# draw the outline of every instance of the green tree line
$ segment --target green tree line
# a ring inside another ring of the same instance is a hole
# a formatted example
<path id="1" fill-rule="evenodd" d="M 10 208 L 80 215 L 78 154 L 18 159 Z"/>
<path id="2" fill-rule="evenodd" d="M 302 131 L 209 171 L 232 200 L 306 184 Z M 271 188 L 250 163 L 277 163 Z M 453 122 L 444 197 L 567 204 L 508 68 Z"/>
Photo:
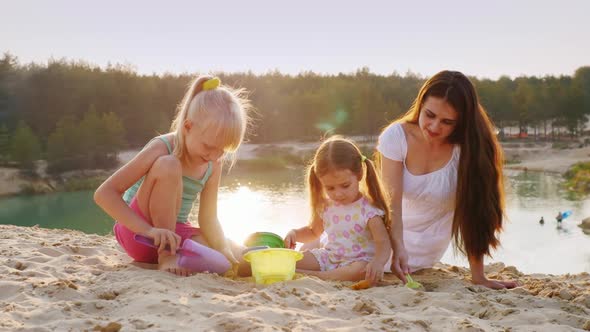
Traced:
<path id="1" fill-rule="evenodd" d="M 80 61 L 52 60 L 45 64 L 21 64 L 15 56 L 6 53 L 0 60 L 0 160 L 13 160 L 28 166 L 32 160 L 43 158 L 49 161 L 50 169 L 56 172 L 89 167 L 106 167 L 115 162 L 114 156 L 119 149 L 141 147 L 151 138 L 159 133 L 167 132 L 176 109 L 193 74 L 139 75 L 130 66 L 114 65 L 102 68 Z M 354 73 L 327 75 L 305 72 L 298 75 L 288 75 L 275 71 L 260 75 L 249 73 L 216 73 L 224 83 L 234 87 L 246 88 L 256 109 L 254 125 L 249 136 L 250 142 L 271 142 L 301 139 L 306 140 L 317 139 L 329 131 L 346 135 L 377 135 L 386 124 L 406 111 L 426 78 L 410 73 L 405 74 L 377 75 L 362 67 Z M 572 136 L 580 135 L 590 110 L 590 67 L 579 67 L 572 76 L 519 77 L 515 78 L 501 77 L 496 80 L 472 78 L 485 107 L 498 127 L 532 128 L 536 133 L 551 137 L 558 128 Z"/>

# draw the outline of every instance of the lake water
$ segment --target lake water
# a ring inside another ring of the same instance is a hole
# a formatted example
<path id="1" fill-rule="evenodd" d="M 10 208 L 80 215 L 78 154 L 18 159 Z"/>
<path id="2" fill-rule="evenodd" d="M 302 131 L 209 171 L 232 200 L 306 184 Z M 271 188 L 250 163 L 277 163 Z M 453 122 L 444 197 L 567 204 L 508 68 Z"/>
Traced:
<path id="1" fill-rule="evenodd" d="M 560 188 L 560 177 L 552 174 L 515 171 L 507 171 L 507 215 L 509 220 L 501 237 L 502 247 L 494 253 L 494 257 L 485 262 L 501 261 L 508 265 L 515 265 L 520 270 L 527 273 L 550 273 L 554 274 L 590 272 L 590 235 L 585 235 L 577 225 L 584 218 L 590 216 L 590 200 L 572 197 Z M 231 174 L 224 177 L 219 196 L 219 216 L 227 236 L 240 243 L 251 233 L 258 231 L 271 231 L 283 236 L 288 230 L 307 224 L 309 213 L 302 169 L 293 169 L 284 171 L 241 174 Z M 0 224 L 12 224 L 24 226 L 38 225 L 42 227 L 77 229 L 88 233 L 109 234 L 114 222 L 94 204 L 91 191 L 66 193 L 56 193 L 47 195 L 0 198 Z M 455 257 L 451 247 L 441 261 L 466 267 L 467 263 L 463 257 Z M 574 213 L 559 226 L 554 217 L 558 211 L 570 210 Z M 543 226 L 538 223 L 541 216 L 546 220 Z"/>

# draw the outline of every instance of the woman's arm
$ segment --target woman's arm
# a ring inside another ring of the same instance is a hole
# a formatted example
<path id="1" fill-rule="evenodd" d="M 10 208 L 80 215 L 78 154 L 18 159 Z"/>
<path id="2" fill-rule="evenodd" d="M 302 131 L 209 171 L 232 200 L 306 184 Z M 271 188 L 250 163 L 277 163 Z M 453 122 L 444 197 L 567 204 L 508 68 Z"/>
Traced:
<path id="1" fill-rule="evenodd" d="M 482 285 L 489 288 L 496 289 L 513 288 L 517 286 L 517 283 L 513 281 L 502 281 L 487 279 L 484 273 L 484 262 L 483 257 L 478 257 L 468 256 L 469 263 L 472 276 L 472 282 L 475 284 Z"/>
<path id="2" fill-rule="evenodd" d="M 373 284 L 381 279 L 383 275 L 384 266 L 389 258 L 391 251 L 390 239 L 388 235 L 387 230 L 381 217 L 376 216 L 368 220 L 368 227 L 375 243 L 376 249 L 375 256 L 371 262 L 367 266 L 365 279 L 368 280 Z"/>
<path id="3" fill-rule="evenodd" d="M 409 268 L 407 264 L 408 260 L 408 256 L 404 246 L 403 237 L 402 209 L 403 181 L 403 163 L 400 161 L 395 161 L 387 158 L 381 155 L 381 173 L 383 182 L 385 187 L 388 192 L 390 198 L 391 216 L 392 223 L 391 224 L 390 235 L 391 245 L 394 254 L 392 262 L 392 272 L 405 283 L 406 281 L 405 275 L 409 273 Z"/>

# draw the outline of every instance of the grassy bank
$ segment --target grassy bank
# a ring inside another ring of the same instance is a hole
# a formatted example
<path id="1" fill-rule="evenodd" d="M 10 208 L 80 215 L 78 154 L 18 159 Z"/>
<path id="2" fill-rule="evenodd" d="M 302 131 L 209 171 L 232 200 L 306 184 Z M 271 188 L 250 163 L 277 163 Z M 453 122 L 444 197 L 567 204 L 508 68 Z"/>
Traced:
<path id="1" fill-rule="evenodd" d="M 590 162 L 581 162 L 572 166 L 564 175 L 566 179 L 565 186 L 570 190 L 582 194 L 586 194 L 590 193 Z"/>

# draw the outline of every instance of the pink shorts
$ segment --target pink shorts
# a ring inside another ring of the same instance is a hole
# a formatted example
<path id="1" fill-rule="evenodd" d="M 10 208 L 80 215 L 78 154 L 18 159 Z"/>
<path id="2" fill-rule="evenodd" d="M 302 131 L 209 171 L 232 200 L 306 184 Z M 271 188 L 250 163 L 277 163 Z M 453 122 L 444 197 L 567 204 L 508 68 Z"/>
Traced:
<path id="1" fill-rule="evenodd" d="M 118 242 L 130 257 L 139 262 L 150 263 L 158 263 L 158 254 L 157 249 L 149 247 L 134 240 L 135 233 L 130 230 L 122 224 L 116 222 L 113 228 L 114 233 Z M 200 229 L 191 226 L 191 225 L 188 221 L 184 223 L 177 222 L 175 232 L 177 234 L 181 237 L 181 244 L 187 239 L 200 234 Z M 153 226 L 152 222 L 145 217 L 139 208 L 136 198 L 133 198 L 130 204 L 131 209 L 144 220 L 149 224 Z"/>

